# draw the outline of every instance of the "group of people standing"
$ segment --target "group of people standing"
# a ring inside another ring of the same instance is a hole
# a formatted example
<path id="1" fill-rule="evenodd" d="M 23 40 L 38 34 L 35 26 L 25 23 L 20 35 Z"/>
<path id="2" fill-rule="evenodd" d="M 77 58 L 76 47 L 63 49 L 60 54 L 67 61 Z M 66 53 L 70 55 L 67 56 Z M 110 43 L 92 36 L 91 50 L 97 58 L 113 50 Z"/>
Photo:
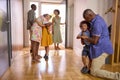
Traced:
<path id="1" fill-rule="evenodd" d="M 81 43 L 84 45 L 85 45 L 82 52 L 82 59 L 84 66 L 81 70 L 81 72 L 85 74 L 88 73 L 89 73 L 94 76 L 111 79 L 116 80 L 120 80 L 120 73 L 118 72 L 114 72 L 116 73 L 111 72 L 101 69 L 101 67 L 105 64 L 105 60 L 109 55 L 113 54 L 113 50 L 111 42 L 109 37 L 109 33 L 107 27 L 107 26 L 103 18 L 100 16 L 96 14 L 90 9 L 86 9 L 83 13 L 83 17 L 85 20 L 81 22 L 80 23 L 80 29 L 82 30 L 77 37 L 77 39 L 81 39 Z M 52 20 L 52 22 L 49 21 L 51 17 L 49 14 L 45 14 L 36 18 L 35 15 L 36 6 L 33 4 L 31 5 L 32 11 L 31 9 L 28 13 L 28 25 L 27 29 L 30 31 L 31 49 L 32 57 L 32 61 L 39 62 L 39 60 L 41 57 L 38 53 L 39 45 L 44 46 L 45 48 L 45 57 L 44 55 L 45 60 L 48 60 L 49 46 L 50 45 L 53 43 L 54 43 L 55 49 L 60 49 L 58 44 L 62 42 L 60 30 L 60 25 L 64 23 L 60 23 L 61 17 L 60 19 L 59 13 L 60 15 L 60 11 L 56 9 L 57 10 L 54 10 L 55 17 Z M 52 30 L 51 28 L 52 25 Z"/>
<path id="2" fill-rule="evenodd" d="M 44 14 L 40 16 L 37 19 L 35 16 L 36 5 L 34 4 L 31 5 L 31 11 L 30 9 L 28 13 L 27 26 L 28 31 L 29 29 L 30 35 L 31 44 L 31 48 L 30 52 L 32 53 L 32 61 L 37 62 L 39 62 L 39 59 L 42 58 L 39 54 L 38 56 L 38 50 L 40 45 L 45 47 L 45 57 L 44 55 L 45 60 L 48 60 L 49 50 L 49 45 L 53 44 L 54 42 L 55 49 L 58 50 L 60 49 L 59 44 L 60 43 L 62 42 L 61 34 L 60 29 L 60 25 L 62 25 L 62 23 L 60 23 L 61 19 L 60 15 L 59 17 L 60 11 L 57 9 L 56 9 L 53 11 L 55 15 L 55 16 L 52 20 L 52 22 L 50 22 L 50 20 L 52 16 L 48 14 Z"/>

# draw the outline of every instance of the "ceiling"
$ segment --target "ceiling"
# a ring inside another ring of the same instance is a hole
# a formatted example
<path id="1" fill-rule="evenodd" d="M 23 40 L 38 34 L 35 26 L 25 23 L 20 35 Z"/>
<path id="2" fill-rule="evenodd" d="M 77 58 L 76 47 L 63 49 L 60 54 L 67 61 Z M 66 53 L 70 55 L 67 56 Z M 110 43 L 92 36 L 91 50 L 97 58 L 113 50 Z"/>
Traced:
<path id="1" fill-rule="evenodd" d="M 52 3 L 61 3 L 66 0 L 41 0 L 41 2 Z"/>

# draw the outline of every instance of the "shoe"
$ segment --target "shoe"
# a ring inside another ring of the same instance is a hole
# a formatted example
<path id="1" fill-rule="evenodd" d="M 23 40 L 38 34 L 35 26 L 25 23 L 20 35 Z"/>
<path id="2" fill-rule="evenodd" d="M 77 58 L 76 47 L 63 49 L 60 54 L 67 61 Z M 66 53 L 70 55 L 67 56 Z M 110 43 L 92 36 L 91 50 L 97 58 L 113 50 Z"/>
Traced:
<path id="1" fill-rule="evenodd" d="M 84 74 L 90 73 L 90 70 L 86 67 L 82 67 L 84 68 L 80 71 Z"/>
<path id="2" fill-rule="evenodd" d="M 82 73 L 85 71 L 86 67 L 83 67 L 81 70 Z"/>
<path id="3" fill-rule="evenodd" d="M 44 58 L 46 59 L 44 60 L 48 60 L 48 55 L 45 54 Z"/>
<path id="4" fill-rule="evenodd" d="M 91 71 L 87 68 L 86 68 L 83 73 L 86 74 L 90 72 Z"/>

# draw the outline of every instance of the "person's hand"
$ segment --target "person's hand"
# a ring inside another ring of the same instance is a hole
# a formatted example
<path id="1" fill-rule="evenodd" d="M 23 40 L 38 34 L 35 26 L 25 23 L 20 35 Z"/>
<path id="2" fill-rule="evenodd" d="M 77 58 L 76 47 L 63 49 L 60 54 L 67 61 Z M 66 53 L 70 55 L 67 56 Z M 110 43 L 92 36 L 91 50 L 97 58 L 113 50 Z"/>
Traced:
<path id="1" fill-rule="evenodd" d="M 46 23 L 45 25 L 48 27 L 52 25 L 52 23 Z"/>
<path id="2" fill-rule="evenodd" d="M 48 23 L 46 23 L 45 26 L 48 27 L 51 25 Z"/>
<path id="3" fill-rule="evenodd" d="M 81 39 L 82 46 L 83 45 L 85 44 L 83 39 Z"/>
<path id="4" fill-rule="evenodd" d="M 88 39 L 88 36 L 81 36 L 82 39 Z"/>
<path id="5" fill-rule="evenodd" d="M 60 25 L 65 25 L 67 23 L 60 23 Z"/>
<path id="6" fill-rule="evenodd" d="M 75 38 L 77 39 L 81 39 L 81 36 L 79 35 Z"/>

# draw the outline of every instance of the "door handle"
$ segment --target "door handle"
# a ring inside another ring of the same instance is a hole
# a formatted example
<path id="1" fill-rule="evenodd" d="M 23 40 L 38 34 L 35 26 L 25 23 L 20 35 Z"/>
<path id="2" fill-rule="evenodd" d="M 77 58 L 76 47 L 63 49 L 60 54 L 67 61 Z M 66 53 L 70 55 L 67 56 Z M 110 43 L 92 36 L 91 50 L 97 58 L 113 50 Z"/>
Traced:
<path id="1" fill-rule="evenodd" d="M 6 24 L 9 24 L 10 22 L 11 21 L 6 21 Z"/>

